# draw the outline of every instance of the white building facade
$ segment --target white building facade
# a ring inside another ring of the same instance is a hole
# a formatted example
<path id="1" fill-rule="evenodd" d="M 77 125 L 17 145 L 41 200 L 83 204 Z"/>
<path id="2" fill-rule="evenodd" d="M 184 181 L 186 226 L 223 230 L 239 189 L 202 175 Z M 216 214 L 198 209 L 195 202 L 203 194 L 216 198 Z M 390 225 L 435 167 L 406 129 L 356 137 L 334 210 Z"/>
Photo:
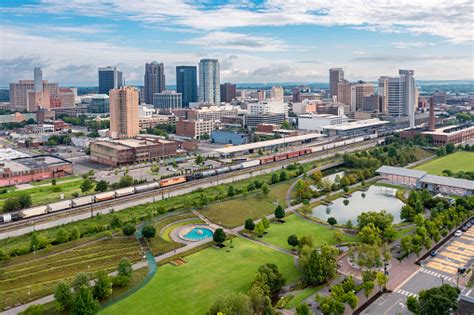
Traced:
<path id="1" fill-rule="evenodd" d="M 217 59 L 201 59 L 199 65 L 199 78 L 198 99 L 200 103 L 220 104 L 220 65 Z"/>

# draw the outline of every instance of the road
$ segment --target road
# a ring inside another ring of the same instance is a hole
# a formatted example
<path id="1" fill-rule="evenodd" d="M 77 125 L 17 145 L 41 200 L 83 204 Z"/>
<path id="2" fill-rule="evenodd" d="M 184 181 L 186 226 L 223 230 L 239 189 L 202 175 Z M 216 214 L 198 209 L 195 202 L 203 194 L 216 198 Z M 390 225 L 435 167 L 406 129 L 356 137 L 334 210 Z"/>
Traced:
<path id="1" fill-rule="evenodd" d="M 200 182 L 199 185 L 190 185 L 183 188 L 170 189 L 164 194 L 160 191 L 146 197 L 129 201 L 124 201 L 118 204 L 116 203 L 112 206 L 107 206 L 101 207 L 96 203 L 82 213 L 64 217 L 67 212 L 59 212 L 63 217 L 57 218 L 49 217 L 46 222 L 37 222 L 32 220 L 30 224 L 9 230 L 0 232 L 0 239 L 18 236 L 37 230 L 42 230 L 62 225 L 81 220 L 87 219 L 98 213 L 103 214 L 107 214 L 113 211 L 119 211 L 134 206 L 158 201 L 163 199 L 177 196 L 189 193 L 199 189 L 209 188 L 220 184 L 229 183 L 280 170 L 288 164 L 293 163 L 293 160 L 289 160 L 284 164 L 280 164 L 266 168 L 260 167 L 250 172 L 224 178 L 220 176 L 209 178 L 209 180 L 204 182 Z M 321 155 L 308 157 L 297 162 L 306 163 L 332 157 L 337 153 L 342 153 L 365 149 L 376 145 L 376 142 L 370 142 L 362 145 L 325 153 Z"/>

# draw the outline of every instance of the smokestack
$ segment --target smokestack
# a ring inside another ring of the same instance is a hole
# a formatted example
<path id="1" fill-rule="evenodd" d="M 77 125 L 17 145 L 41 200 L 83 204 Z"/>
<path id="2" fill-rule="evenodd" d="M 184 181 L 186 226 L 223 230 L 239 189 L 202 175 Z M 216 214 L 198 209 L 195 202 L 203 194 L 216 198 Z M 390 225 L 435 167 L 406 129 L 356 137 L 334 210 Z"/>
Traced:
<path id="1" fill-rule="evenodd" d="M 434 107 L 434 98 L 432 97 L 430 97 L 430 101 L 429 116 L 429 121 L 428 130 L 430 131 L 434 131 L 435 129 L 435 124 Z"/>

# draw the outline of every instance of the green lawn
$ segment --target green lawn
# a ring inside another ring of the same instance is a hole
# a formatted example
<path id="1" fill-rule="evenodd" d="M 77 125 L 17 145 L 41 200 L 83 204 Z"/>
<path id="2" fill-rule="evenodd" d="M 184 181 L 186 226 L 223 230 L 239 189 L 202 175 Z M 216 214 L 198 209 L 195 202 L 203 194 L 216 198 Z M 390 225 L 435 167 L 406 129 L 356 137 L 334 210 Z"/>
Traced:
<path id="1" fill-rule="evenodd" d="M 56 178 L 56 183 L 60 183 L 66 181 L 71 181 L 76 180 L 82 178 L 79 176 L 65 176 L 67 177 Z M 42 185 L 49 184 L 51 183 L 53 179 L 45 179 L 47 180 L 43 180 L 31 183 L 32 186 L 38 186 Z"/>
<path id="2" fill-rule="evenodd" d="M 263 215 L 267 215 L 273 213 L 276 206 L 279 202 L 282 206 L 286 205 L 285 200 L 285 196 L 286 192 L 290 186 L 290 181 L 271 187 L 270 193 L 266 196 L 260 191 L 248 195 L 210 204 L 208 207 L 200 210 L 201 213 L 215 223 L 229 228 L 233 228 L 244 224 L 244 222 L 247 218 L 260 219 Z"/>
<path id="3" fill-rule="evenodd" d="M 228 253 L 229 246 L 223 249 L 208 248 L 186 257 L 188 262 L 178 267 L 168 264 L 158 268 L 155 276 L 146 286 L 131 296 L 103 310 L 100 314 L 131 314 L 135 315 L 142 314 L 205 314 L 219 295 L 234 292 L 244 292 L 248 290 L 259 266 L 265 263 L 276 263 L 289 284 L 299 279 L 299 273 L 294 265 L 293 257 L 240 238 L 233 238 L 233 247 Z"/>
<path id="4" fill-rule="evenodd" d="M 433 160 L 429 162 L 416 167 L 415 169 L 425 171 L 431 174 L 437 175 L 441 175 L 443 170 L 448 169 L 454 172 L 464 171 L 465 172 L 470 171 L 474 171 L 474 152 L 459 151 L 449 155 Z"/>
<path id="5" fill-rule="evenodd" d="M 333 235 L 334 231 L 328 227 L 305 220 L 295 214 L 285 217 L 285 223 L 282 224 L 273 222 L 268 230 L 268 234 L 264 235 L 261 239 L 263 241 L 280 247 L 286 249 L 292 249 L 287 243 L 288 235 L 295 234 L 299 237 L 309 234 L 313 236 L 313 242 L 316 247 L 325 244 L 335 244 L 336 242 Z M 344 234 L 343 242 L 356 241 L 356 237 L 347 235 Z"/>

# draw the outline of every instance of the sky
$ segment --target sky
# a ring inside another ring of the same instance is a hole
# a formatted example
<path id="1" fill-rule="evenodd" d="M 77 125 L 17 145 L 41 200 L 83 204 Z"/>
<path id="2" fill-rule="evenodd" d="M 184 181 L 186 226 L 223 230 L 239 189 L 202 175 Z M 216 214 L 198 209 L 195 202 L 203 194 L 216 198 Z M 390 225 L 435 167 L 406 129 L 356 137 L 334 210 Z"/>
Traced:
<path id="1" fill-rule="evenodd" d="M 143 84 L 144 63 L 156 60 L 165 63 L 166 85 L 175 84 L 175 66 L 180 65 L 197 65 L 201 58 L 217 58 L 221 65 L 221 82 L 246 83 L 291 82 L 328 82 L 328 68 L 344 67 L 346 79 L 372 81 L 383 75 L 397 75 L 399 69 L 414 69 L 416 79 L 431 80 L 474 80 L 474 2 L 467 0 L 278 0 L 199 0 L 195 1 L 175 0 L 2 0 L 0 4 L 0 86 L 23 79 L 32 79 L 34 66 L 42 66 L 44 78 L 65 86 L 97 86 L 97 68 L 103 66 L 116 66 L 123 71 L 127 84 Z"/>

